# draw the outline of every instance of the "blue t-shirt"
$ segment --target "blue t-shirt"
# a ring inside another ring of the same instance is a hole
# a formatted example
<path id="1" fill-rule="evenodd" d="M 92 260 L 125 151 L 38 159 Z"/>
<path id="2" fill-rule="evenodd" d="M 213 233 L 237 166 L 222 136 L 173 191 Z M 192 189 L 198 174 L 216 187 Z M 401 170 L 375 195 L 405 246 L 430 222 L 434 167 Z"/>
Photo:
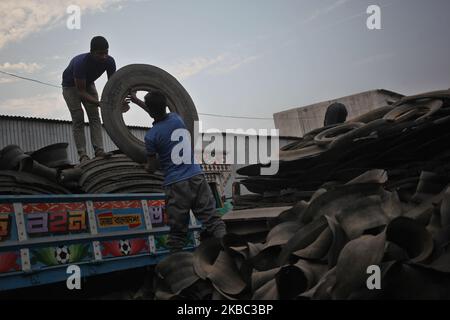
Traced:
<path id="1" fill-rule="evenodd" d="M 104 62 L 95 60 L 90 53 L 86 53 L 75 56 L 71 61 L 68 66 L 64 71 L 62 77 L 62 87 L 74 87 L 75 85 L 74 78 L 86 80 L 86 85 L 89 86 L 96 80 L 106 71 L 109 79 L 116 70 L 116 66 L 115 61 L 113 57 L 109 56 L 107 58 Z"/>
<path id="2" fill-rule="evenodd" d="M 194 162 L 194 153 L 191 146 L 191 142 L 185 139 L 185 143 L 179 142 L 184 140 L 184 135 L 180 140 L 172 141 L 172 133 L 177 129 L 187 129 L 183 121 L 178 114 L 172 112 L 167 115 L 167 117 L 160 121 L 153 123 L 153 127 L 148 131 L 145 137 L 145 145 L 148 154 L 152 154 L 157 153 L 165 176 L 164 186 L 177 182 L 185 180 L 202 173 L 200 165 Z M 190 163 L 185 163 L 175 164 L 172 160 L 171 154 L 175 146 L 182 151 L 178 153 L 182 159 L 183 152 L 181 147 L 183 145 L 191 151 Z M 174 139 L 180 139 L 176 132 Z"/>

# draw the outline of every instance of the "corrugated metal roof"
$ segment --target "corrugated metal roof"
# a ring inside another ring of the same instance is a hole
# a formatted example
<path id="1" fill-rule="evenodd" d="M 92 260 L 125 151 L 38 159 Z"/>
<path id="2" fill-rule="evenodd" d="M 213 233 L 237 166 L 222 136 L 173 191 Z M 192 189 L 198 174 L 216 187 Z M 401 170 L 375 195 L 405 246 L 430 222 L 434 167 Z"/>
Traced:
<path id="1" fill-rule="evenodd" d="M 68 120 L 56 119 L 42 118 L 34 117 L 30 117 L 11 115 L 0 115 L 0 119 L 18 120 L 31 121 L 37 121 L 53 123 L 57 123 L 72 124 L 72 121 Z M 134 125 L 128 125 L 127 127 L 131 129 L 146 130 L 147 130 L 151 127 L 138 126 Z M 280 138 L 287 139 L 292 139 L 296 140 L 300 138 L 299 137 L 291 136 L 280 136 Z M 258 135 L 251 135 L 243 133 L 233 133 L 233 135 L 238 136 L 260 136 Z M 227 133 L 221 132 L 223 136 Z M 207 134 L 215 134 L 213 133 L 204 133 Z"/>
<path id="2" fill-rule="evenodd" d="M 0 115 L 0 149 L 10 144 L 18 144 L 25 152 L 34 151 L 51 144 L 65 142 L 69 143 L 68 151 L 69 159 L 72 163 L 78 163 L 78 156 L 73 137 L 72 128 L 72 122 L 65 120 L 40 118 L 19 116 Z M 132 134 L 139 139 L 143 141 L 146 134 L 149 128 L 136 126 L 128 126 Z M 112 151 L 118 149 L 109 136 L 103 127 L 103 143 L 106 151 Z M 85 132 L 88 156 L 93 157 L 94 152 L 91 146 L 90 129 L 88 123 L 85 123 Z M 280 147 L 286 144 L 297 138 L 288 138 L 280 137 Z M 232 134 L 236 136 L 247 136 L 244 134 Z M 207 146 L 207 141 L 203 143 Z"/>
<path id="3" fill-rule="evenodd" d="M 34 151 L 51 144 L 63 142 L 69 143 L 68 152 L 70 161 L 74 163 L 78 163 L 78 156 L 73 137 L 71 121 L 45 119 L 14 116 L 0 116 L 0 149 L 10 144 L 18 144 L 25 152 Z M 103 143 L 106 151 L 110 151 L 118 149 L 109 136 L 103 127 Z M 85 123 L 85 132 L 88 156 L 93 157 L 94 152 L 91 146 L 90 129 L 88 123 Z M 132 134 L 143 141 L 148 128 L 138 127 L 129 127 Z"/>
<path id="4" fill-rule="evenodd" d="M 13 115 L 0 115 L 0 119 L 20 120 L 31 121 L 51 122 L 52 123 L 61 123 L 72 124 L 72 121 L 68 120 L 56 119 L 43 118 L 33 117 L 29 117 Z M 129 128 L 144 129 L 148 130 L 150 127 L 139 126 L 133 125 L 127 126 Z"/>

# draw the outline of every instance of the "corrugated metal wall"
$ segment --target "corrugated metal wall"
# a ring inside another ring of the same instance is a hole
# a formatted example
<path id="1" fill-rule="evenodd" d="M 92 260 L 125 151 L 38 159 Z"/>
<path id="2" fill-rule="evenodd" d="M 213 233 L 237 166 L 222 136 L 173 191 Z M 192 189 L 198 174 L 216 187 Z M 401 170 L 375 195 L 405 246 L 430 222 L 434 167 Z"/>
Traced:
<path id="1" fill-rule="evenodd" d="M 78 157 L 73 137 L 72 131 L 71 122 L 67 121 L 20 117 L 0 116 L 0 149 L 8 145 L 13 144 L 19 145 L 25 152 L 34 151 L 51 144 L 63 142 L 69 143 L 68 152 L 70 160 L 74 163 L 78 163 Z M 234 149 L 235 156 L 238 152 L 237 148 L 241 145 L 237 142 L 239 138 L 244 138 L 244 147 L 247 151 L 251 139 L 256 142 L 259 138 L 256 136 L 248 137 L 244 134 L 227 134 L 233 137 L 235 140 Z M 110 151 L 118 149 L 111 139 L 108 135 L 105 129 L 103 129 L 103 141 L 106 151 Z M 143 141 L 148 128 L 138 127 L 129 127 L 132 134 L 139 139 Z M 88 154 L 91 158 L 94 152 L 91 145 L 90 132 L 89 124 L 85 124 L 85 133 L 87 142 Z M 211 134 L 205 133 L 202 142 L 203 148 L 211 143 Z M 294 140 L 284 137 L 280 137 L 280 147 L 289 142 Z M 220 154 L 226 146 L 225 139 L 222 146 L 218 146 L 217 152 Z M 267 143 L 270 148 L 270 137 Z M 247 161 L 249 155 L 247 154 Z"/>
<path id="2" fill-rule="evenodd" d="M 0 117 L 0 149 L 10 144 L 18 144 L 25 152 L 34 151 L 53 143 L 68 142 L 69 144 L 68 152 L 70 160 L 74 163 L 78 162 L 78 157 L 73 137 L 72 131 L 71 122 L 67 121 L 59 121 L 33 118 L 11 117 Z M 106 152 L 118 149 L 103 128 L 103 140 Z M 88 150 L 88 154 L 91 158 L 94 154 L 91 144 L 89 124 L 85 124 L 85 130 Z M 131 127 L 130 130 L 136 137 L 143 140 L 148 128 Z"/>

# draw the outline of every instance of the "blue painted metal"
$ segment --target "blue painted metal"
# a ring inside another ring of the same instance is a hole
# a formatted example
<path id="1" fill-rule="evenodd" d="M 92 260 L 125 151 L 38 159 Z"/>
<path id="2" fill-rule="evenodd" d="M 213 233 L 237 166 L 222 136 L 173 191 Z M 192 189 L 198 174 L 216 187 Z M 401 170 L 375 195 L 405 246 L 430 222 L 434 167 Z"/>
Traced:
<path id="1" fill-rule="evenodd" d="M 34 240 L 27 240 L 22 242 L 18 241 L 13 241 L 2 244 L 0 241 L 0 252 L 5 251 L 15 250 L 23 248 L 35 248 L 44 247 L 50 245 L 56 245 L 60 243 L 68 244 L 79 243 L 86 243 L 103 240 L 104 241 L 118 239 L 124 240 L 127 239 L 132 239 L 137 237 L 144 236 L 167 234 L 171 229 L 168 227 L 153 228 L 152 231 L 145 230 L 134 232 L 111 232 L 104 235 L 96 235 L 98 236 L 90 235 L 83 236 L 71 235 L 70 237 L 66 236 L 57 236 L 41 238 Z M 197 231 L 201 229 L 201 227 L 189 227 L 189 231 Z"/>
<path id="2" fill-rule="evenodd" d="M 169 253 L 164 244 L 164 237 L 169 231 L 169 227 L 164 224 L 164 194 L 100 194 L 23 196 L 0 196 L 0 291 L 64 281 L 68 278 L 67 267 L 73 264 L 80 266 L 82 277 L 141 267 L 156 264 Z M 195 234 L 201 227 L 191 220 L 190 231 L 190 241 L 183 250 L 194 250 L 198 242 L 195 238 Z M 9 231 L 5 235 L 5 226 Z"/>
<path id="3" fill-rule="evenodd" d="M 67 266 L 49 268 L 42 271 L 29 272 L 20 274 L 14 273 L 10 274 L 0 275 L 0 291 L 3 291 L 47 284 L 66 281 L 69 275 L 67 272 Z M 81 270 L 81 279 L 97 275 L 118 271 L 148 266 L 155 265 L 169 254 L 167 250 L 164 254 L 153 256 L 147 255 L 133 256 L 129 258 L 119 258 L 109 261 L 98 263 L 92 261 L 77 264 Z M 192 251 L 194 248 L 188 248 L 184 251 Z"/>

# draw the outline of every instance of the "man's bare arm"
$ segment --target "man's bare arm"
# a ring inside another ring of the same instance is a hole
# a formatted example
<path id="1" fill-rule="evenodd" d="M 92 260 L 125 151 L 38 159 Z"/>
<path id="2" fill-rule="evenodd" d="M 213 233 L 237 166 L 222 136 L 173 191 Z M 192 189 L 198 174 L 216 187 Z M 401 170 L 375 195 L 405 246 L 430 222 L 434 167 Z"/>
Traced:
<path id="1" fill-rule="evenodd" d="M 132 102 L 136 104 L 145 110 L 147 110 L 147 106 L 146 106 L 145 102 L 144 102 L 138 98 L 137 99 L 136 92 L 130 92 L 129 96 L 131 101 Z"/>
<path id="2" fill-rule="evenodd" d="M 75 81 L 75 85 L 79 92 L 82 99 L 83 100 L 89 102 L 98 106 L 100 105 L 100 102 L 93 96 L 88 93 L 86 89 L 86 80 L 82 79 L 79 79 L 75 78 L 74 81 Z"/>

